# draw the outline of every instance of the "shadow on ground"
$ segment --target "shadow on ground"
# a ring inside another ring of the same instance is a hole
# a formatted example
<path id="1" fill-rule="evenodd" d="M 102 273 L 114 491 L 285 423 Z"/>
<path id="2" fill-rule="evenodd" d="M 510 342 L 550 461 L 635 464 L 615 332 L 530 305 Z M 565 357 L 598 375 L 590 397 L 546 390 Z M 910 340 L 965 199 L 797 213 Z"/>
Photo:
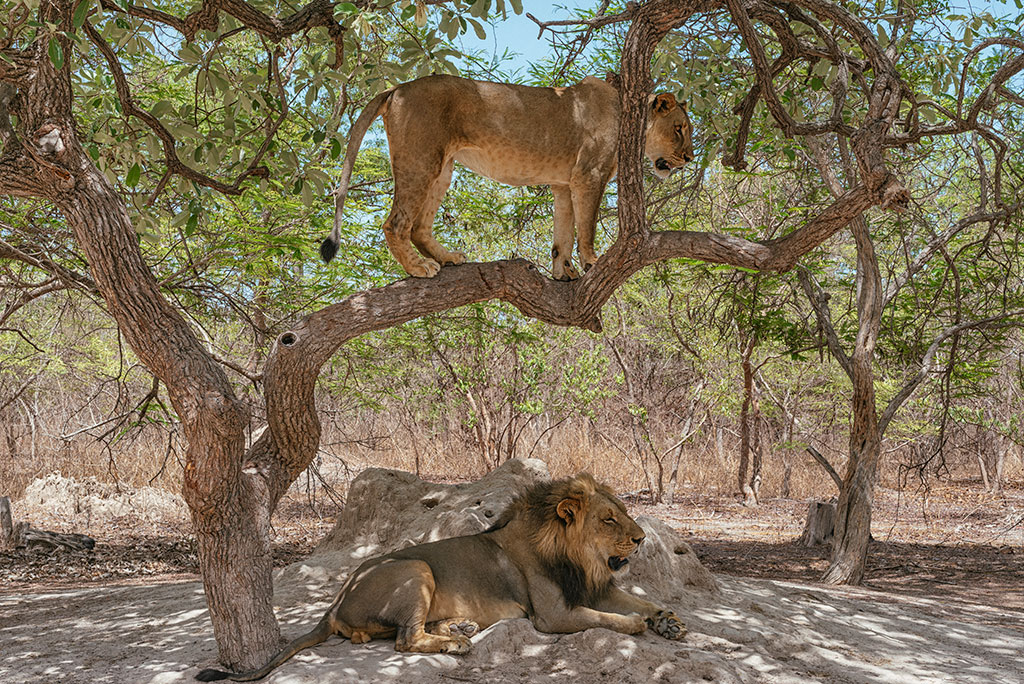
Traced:
<path id="1" fill-rule="evenodd" d="M 526 619 L 500 623 L 474 638 L 474 651 L 466 657 L 402 655 L 383 640 L 359 647 L 337 638 L 301 654 L 264 681 L 280 684 L 335 682 L 441 682 L 462 681 L 515 682 L 543 681 L 676 682 L 953 682 L 964 684 L 1023 681 L 1024 620 L 1012 610 L 996 625 L 990 607 L 858 589 L 834 590 L 795 582 L 725 578 L 721 594 L 705 594 L 678 608 L 691 629 L 685 642 L 669 642 L 649 633 L 633 637 L 598 629 L 574 635 L 540 635 Z M 214 663 L 215 649 L 199 583 L 190 582 L 149 587 L 100 588 L 0 598 L 0 682 L 27 684 L 164 684 L 190 681 L 197 670 Z M 278 611 L 285 637 L 290 638 L 308 629 L 326 607 L 326 595 Z"/>

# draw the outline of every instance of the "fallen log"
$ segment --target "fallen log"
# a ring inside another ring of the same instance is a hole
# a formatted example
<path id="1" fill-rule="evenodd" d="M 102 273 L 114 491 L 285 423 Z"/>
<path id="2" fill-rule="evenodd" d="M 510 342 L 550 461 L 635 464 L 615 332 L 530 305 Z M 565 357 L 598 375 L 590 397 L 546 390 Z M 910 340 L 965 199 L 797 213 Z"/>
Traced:
<path id="1" fill-rule="evenodd" d="M 91 550 L 95 545 L 95 540 L 87 535 L 75 533 L 60 533 L 41 530 L 31 527 L 28 522 L 13 523 L 9 497 L 3 496 L 0 500 L 0 549 L 11 550 L 18 548 L 48 546 L 54 548 L 66 548 L 76 550 Z"/>

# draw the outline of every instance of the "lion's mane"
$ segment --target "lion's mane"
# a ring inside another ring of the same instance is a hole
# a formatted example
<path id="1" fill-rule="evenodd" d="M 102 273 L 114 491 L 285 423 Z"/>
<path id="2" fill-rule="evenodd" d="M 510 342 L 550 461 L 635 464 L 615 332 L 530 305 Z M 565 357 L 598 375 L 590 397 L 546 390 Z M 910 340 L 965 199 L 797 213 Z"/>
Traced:
<path id="1" fill-rule="evenodd" d="M 586 472 L 574 477 L 536 484 L 515 498 L 491 529 L 500 529 L 516 518 L 525 522 L 542 568 L 547 576 L 561 588 L 567 604 L 572 607 L 593 603 L 607 593 L 613 587 L 613 576 L 607 564 L 588 551 L 588 542 L 597 536 L 588 513 L 593 499 L 599 495 L 614 499 L 614 492 L 599 484 Z M 578 508 L 573 521 L 567 521 L 557 513 L 559 504 L 568 499 L 578 501 Z"/>

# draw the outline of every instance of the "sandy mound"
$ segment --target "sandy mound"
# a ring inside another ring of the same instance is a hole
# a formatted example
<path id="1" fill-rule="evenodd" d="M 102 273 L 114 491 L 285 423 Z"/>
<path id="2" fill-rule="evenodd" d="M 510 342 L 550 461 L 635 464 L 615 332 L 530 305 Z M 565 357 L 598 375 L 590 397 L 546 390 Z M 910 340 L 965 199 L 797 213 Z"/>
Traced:
<path id="1" fill-rule="evenodd" d="M 35 518 L 31 514 L 38 512 L 81 529 L 88 529 L 95 525 L 101 525 L 114 519 L 127 517 L 146 522 L 185 522 L 188 518 L 188 510 L 181 497 L 161 489 L 149 487 L 134 488 L 98 482 L 93 478 L 78 480 L 64 477 L 58 472 L 30 482 L 18 504 L 26 519 Z"/>
<path id="2" fill-rule="evenodd" d="M 352 484 L 346 505 L 336 525 L 310 557 L 281 570 L 276 578 L 275 601 L 279 604 L 288 604 L 312 597 L 323 598 L 334 593 L 347 573 L 365 559 L 412 545 L 460 535 L 475 534 L 488 528 L 517 494 L 533 484 L 551 479 L 543 461 L 512 459 L 478 481 L 452 485 L 424 482 L 410 473 L 381 469 L 369 469 L 360 474 Z M 694 589 L 715 590 L 715 579 L 699 562 L 688 545 L 667 525 L 653 518 L 641 516 L 638 521 L 648 536 L 630 565 L 631 573 L 621 586 L 665 600 L 681 600 Z"/>
<path id="3" fill-rule="evenodd" d="M 863 684 L 874 683 L 1018 684 L 1024 680 L 1024 616 L 967 602 L 904 597 L 865 590 L 829 588 L 800 583 L 711 577 L 672 530 L 655 519 L 640 519 L 649 536 L 627 582 L 677 610 L 691 630 L 683 642 L 669 642 L 649 632 L 634 637 L 598 629 L 567 635 L 539 634 L 528 620 L 502 621 L 473 638 L 473 652 L 465 656 L 400 654 L 383 639 L 361 646 L 336 638 L 299 654 L 263 681 L 276 684 L 485 682 L 495 684 L 556 682 L 591 683 L 703 682 L 804 684 L 811 682 Z M 104 588 L 24 596 L 0 596 L 0 682 L 27 684 L 165 684 L 191 682 L 198 669 L 215 664 L 216 651 L 200 585 L 189 583 L 148 587 Z M 293 638 L 315 625 L 348 569 L 367 556 L 423 540 L 483 529 L 521 485 L 546 477 L 545 469 L 535 462 L 511 462 L 480 482 L 453 486 L 433 485 L 394 471 L 371 471 L 357 479 L 339 524 L 311 558 L 281 571 L 276 597 L 284 638 Z"/>

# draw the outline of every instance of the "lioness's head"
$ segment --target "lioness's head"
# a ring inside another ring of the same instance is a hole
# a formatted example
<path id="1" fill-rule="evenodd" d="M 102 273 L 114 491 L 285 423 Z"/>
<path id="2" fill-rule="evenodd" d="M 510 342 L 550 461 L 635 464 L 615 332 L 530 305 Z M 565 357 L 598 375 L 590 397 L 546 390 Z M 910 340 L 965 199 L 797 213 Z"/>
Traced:
<path id="1" fill-rule="evenodd" d="M 629 557 L 645 538 L 645 533 L 629 515 L 624 506 L 607 487 L 599 484 L 586 472 L 573 477 L 539 485 L 530 490 L 517 502 L 531 521 L 533 540 L 541 560 L 555 580 L 561 584 L 568 603 L 580 604 L 608 589 L 616 573 L 627 567 Z"/>
<path id="2" fill-rule="evenodd" d="M 651 109 L 648 113 L 645 148 L 645 154 L 653 162 L 656 176 L 666 178 L 672 171 L 690 161 L 694 158 L 692 143 L 692 130 L 685 103 L 679 104 L 671 93 L 661 93 L 649 99 Z"/>

